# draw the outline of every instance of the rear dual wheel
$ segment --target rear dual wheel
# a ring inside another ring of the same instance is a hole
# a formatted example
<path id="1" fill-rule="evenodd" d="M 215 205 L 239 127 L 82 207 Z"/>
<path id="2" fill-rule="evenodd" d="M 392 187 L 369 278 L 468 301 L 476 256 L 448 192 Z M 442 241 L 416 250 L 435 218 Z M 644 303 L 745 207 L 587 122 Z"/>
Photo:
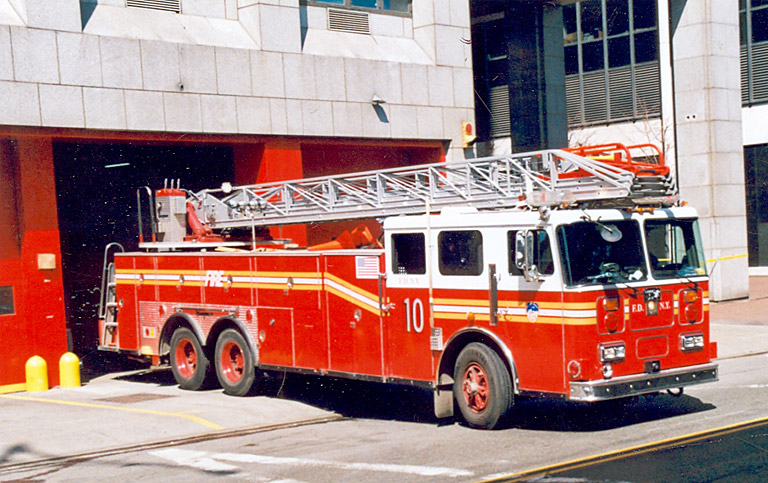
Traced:
<path id="1" fill-rule="evenodd" d="M 216 373 L 220 384 L 226 394 L 237 396 L 243 396 L 248 394 L 253 390 L 255 375 L 255 367 L 253 355 L 243 335 L 235 329 L 227 329 L 221 333 L 216 343 L 215 356 Z"/>
<path id="2" fill-rule="evenodd" d="M 188 327 L 180 327 L 174 331 L 171 339 L 170 364 L 175 379 L 181 388 L 187 390 L 198 390 L 208 385 L 211 379 L 211 365 L 196 335 Z"/>
<path id="3" fill-rule="evenodd" d="M 497 353 L 484 344 L 478 343 L 470 343 L 462 350 L 457 359 L 454 370 L 454 398 L 466 423 L 472 427 L 482 429 L 492 429 L 498 426 L 505 418 L 513 406 L 513 391 L 510 373 Z"/>

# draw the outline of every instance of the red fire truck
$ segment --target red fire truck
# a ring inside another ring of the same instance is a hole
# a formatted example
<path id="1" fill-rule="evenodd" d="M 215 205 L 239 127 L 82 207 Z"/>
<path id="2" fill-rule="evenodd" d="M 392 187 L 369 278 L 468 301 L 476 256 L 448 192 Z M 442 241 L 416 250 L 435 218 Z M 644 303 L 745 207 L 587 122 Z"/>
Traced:
<path id="1" fill-rule="evenodd" d="M 669 390 L 717 380 L 716 343 L 711 341 L 708 320 L 708 280 L 695 209 L 681 206 L 670 173 L 660 156 L 654 164 L 633 161 L 627 148 L 615 145 L 569 151 L 555 150 L 328 177 L 189 192 L 172 183 L 154 193 L 147 187 L 138 191 L 141 252 L 126 253 L 114 245 L 107 249 L 100 319 L 100 348 L 168 362 L 181 388 L 195 390 L 218 382 L 228 395 L 245 395 L 253 390 L 257 368 L 423 386 L 434 391 L 435 415 L 449 418 L 457 408 L 470 427 L 493 428 L 509 414 L 517 395 L 552 395 L 570 400 L 590 402 Z M 381 219 L 382 235 L 377 241 L 365 227 L 344 233 L 328 244 L 301 249 L 266 235 L 265 227 L 289 223 L 313 223 L 355 219 Z M 141 200 L 152 207 L 142 221 Z"/>

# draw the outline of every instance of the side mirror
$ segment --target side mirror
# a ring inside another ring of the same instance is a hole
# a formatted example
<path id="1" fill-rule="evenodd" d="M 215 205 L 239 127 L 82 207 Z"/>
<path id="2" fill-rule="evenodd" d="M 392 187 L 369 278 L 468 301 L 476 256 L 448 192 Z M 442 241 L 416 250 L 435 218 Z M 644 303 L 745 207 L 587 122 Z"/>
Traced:
<path id="1" fill-rule="evenodd" d="M 516 233 L 515 244 L 515 266 L 522 271 L 526 281 L 528 282 L 541 280 L 541 276 L 537 269 L 536 248 L 536 241 L 534 232 L 527 230 L 523 230 Z"/>

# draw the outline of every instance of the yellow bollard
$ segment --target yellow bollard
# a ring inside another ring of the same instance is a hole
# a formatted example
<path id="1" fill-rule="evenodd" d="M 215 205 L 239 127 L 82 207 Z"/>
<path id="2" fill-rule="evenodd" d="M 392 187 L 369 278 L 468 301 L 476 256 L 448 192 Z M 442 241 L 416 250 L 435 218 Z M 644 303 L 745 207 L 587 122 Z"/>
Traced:
<path id="1" fill-rule="evenodd" d="M 59 363 L 60 377 L 60 386 L 63 388 L 75 388 L 81 386 L 79 360 L 78 358 L 74 353 L 68 352 L 61 356 Z"/>
<path id="2" fill-rule="evenodd" d="M 46 361 L 41 356 L 34 356 L 27 360 L 25 367 L 26 381 L 26 388 L 27 392 L 40 392 L 47 391 L 49 388 L 48 384 L 47 367 Z"/>

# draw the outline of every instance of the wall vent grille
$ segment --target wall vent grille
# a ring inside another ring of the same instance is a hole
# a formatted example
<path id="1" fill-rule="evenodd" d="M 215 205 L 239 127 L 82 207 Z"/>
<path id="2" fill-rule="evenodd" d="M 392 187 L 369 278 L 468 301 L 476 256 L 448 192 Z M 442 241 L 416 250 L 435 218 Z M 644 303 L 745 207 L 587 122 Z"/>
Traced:
<path id="1" fill-rule="evenodd" d="M 632 72 L 630 66 L 625 66 L 609 70 L 610 116 L 611 119 L 616 119 L 631 118 L 633 114 L 632 79 Z"/>
<path id="2" fill-rule="evenodd" d="M 490 88 L 489 99 L 491 117 L 490 121 L 491 137 L 496 137 L 509 136 L 511 133 L 509 89 L 508 85 L 504 85 Z"/>
<path id="3" fill-rule="evenodd" d="M 584 121 L 588 123 L 606 122 L 607 118 L 607 114 L 605 76 L 604 71 L 599 71 L 591 72 L 583 74 L 583 85 Z"/>
<path id="4" fill-rule="evenodd" d="M 641 118 L 651 118 L 661 115 L 661 109 L 660 75 L 658 61 L 635 66 L 635 80 L 637 116 Z"/>
<path id="5" fill-rule="evenodd" d="M 370 34 L 369 18 L 368 13 L 334 9 L 328 8 L 328 29 L 334 31 L 338 31 L 365 34 Z"/>
<path id="6" fill-rule="evenodd" d="M 768 43 L 752 44 L 752 96 L 751 102 L 765 101 L 768 96 Z"/>
<path id="7" fill-rule="evenodd" d="M 174 12 L 180 14 L 181 10 L 180 0 L 126 0 L 126 7 L 142 8 Z"/>

